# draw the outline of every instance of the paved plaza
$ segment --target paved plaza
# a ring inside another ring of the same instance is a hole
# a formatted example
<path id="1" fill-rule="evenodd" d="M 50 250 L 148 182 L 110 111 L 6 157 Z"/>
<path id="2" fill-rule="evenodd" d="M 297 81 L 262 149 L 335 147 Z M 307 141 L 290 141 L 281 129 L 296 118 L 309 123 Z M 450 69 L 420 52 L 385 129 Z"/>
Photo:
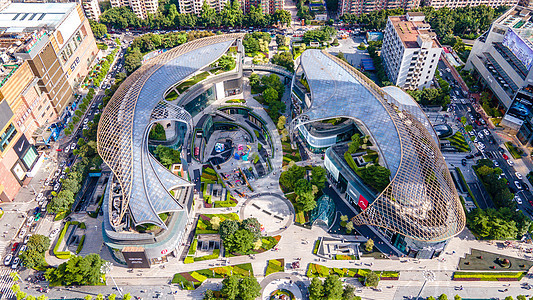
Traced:
<path id="1" fill-rule="evenodd" d="M 246 202 L 241 214 L 241 219 L 252 217 L 257 218 L 260 224 L 264 225 L 264 234 L 270 235 L 274 232 L 284 229 L 287 222 L 290 222 L 293 217 L 293 213 L 291 211 L 289 202 L 282 199 L 282 198 L 270 195 L 264 195 L 259 197 L 250 199 Z"/>

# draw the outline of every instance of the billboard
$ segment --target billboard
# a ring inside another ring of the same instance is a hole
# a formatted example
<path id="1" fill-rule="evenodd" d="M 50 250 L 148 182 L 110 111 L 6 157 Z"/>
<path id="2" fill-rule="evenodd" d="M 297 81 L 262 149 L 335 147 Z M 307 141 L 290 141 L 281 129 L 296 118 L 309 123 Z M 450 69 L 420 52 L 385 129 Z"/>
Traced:
<path id="1" fill-rule="evenodd" d="M 518 91 L 511 105 L 503 118 L 506 120 L 521 126 L 526 119 L 530 118 L 533 111 L 533 99 L 529 93 L 525 93 Z"/>
<path id="2" fill-rule="evenodd" d="M 125 247 L 122 249 L 122 253 L 127 264 L 128 268 L 150 268 L 150 262 L 145 253 L 144 249 L 140 247 Z"/>
<path id="3" fill-rule="evenodd" d="M 533 51 L 528 43 L 521 38 L 515 31 L 509 28 L 507 32 L 504 37 L 502 44 L 512 51 L 512 53 L 523 63 L 527 70 L 530 70 L 531 66 L 533 63 Z"/>

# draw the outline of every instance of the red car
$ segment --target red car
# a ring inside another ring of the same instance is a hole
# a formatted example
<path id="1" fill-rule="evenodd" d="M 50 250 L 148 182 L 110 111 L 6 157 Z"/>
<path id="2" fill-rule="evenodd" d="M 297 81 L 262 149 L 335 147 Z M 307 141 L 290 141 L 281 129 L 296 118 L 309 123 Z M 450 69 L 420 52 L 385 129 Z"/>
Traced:
<path id="1" fill-rule="evenodd" d="M 19 243 L 20 242 L 17 242 L 13 244 L 11 251 L 14 252 L 18 249 Z"/>
<path id="2" fill-rule="evenodd" d="M 509 158 L 504 152 L 502 155 L 505 160 L 508 160 Z"/>
<path id="3" fill-rule="evenodd" d="M 529 202 L 533 207 L 533 200 L 529 200 Z"/>

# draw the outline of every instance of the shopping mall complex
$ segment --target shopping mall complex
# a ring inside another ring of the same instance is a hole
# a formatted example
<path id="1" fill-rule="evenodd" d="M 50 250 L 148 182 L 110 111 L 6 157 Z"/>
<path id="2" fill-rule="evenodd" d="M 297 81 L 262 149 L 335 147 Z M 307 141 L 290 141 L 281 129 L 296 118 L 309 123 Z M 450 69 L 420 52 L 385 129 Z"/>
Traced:
<path id="1" fill-rule="evenodd" d="M 462 230 L 465 224 L 465 215 L 438 145 L 437 136 L 420 108 L 406 93 L 395 87 L 381 89 L 353 68 L 327 53 L 316 50 L 308 50 L 303 53 L 291 86 L 292 110 L 297 117 L 291 122 L 291 131 L 304 139 L 312 151 L 325 153 L 325 164 L 329 178 L 358 213 L 353 219 L 356 224 L 366 224 L 376 227 L 397 249 L 406 254 L 413 253 L 420 257 L 431 257 L 440 252 L 448 239 Z M 151 59 L 126 79 L 104 110 L 98 130 L 98 152 L 113 173 L 113 179 L 109 180 L 104 199 L 104 240 L 117 256 L 131 267 L 145 267 L 166 260 L 168 255 L 178 256 L 177 252 L 185 240 L 185 233 L 193 224 L 193 201 L 196 186 L 184 172 L 173 172 L 159 163 L 151 153 L 149 133 L 155 122 L 169 127 L 179 123 L 175 149 L 181 149 L 181 168 L 186 170 L 191 161 L 191 151 L 202 128 L 205 135 L 213 133 L 203 127 L 212 126 L 211 118 L 230 117 L 231 111 L 221 112 L 215 109 L 211 114 L 198 114 L 217 100 L 243 91 L 242 47 L 240 34 L 214 36 L 193 41 L 177 47 Z M 381 192 L 358 176 L 358 169 L 370 163 L 390 171 L 390 183 Z M 215 61 L 228 52 L 237 57 L 237 68 L 225 73 L 209 73 Z M 364 142 L 363 150 L 349 153 L 351 163 L 346 161 L 349 140 L 357 132 Z M 206 72 L 211 74 L 184 91 L 183 83 Z M 250 113 L 234 112 L 246 116 L 244 123 L 258 123 Z M 169 93 L 181 91 L 172 101 L 163 100 Z M 154 225 L 158 230 L 137 230 Z M 364 158 L 371 152 L 371 163 Z M 320 122 L 337 118 L 338 122 Z M 267 173 L 282 166 L 273 166 Z M 197 160 L 197 153 L 192 157 Z"/>
<path id="2" fill-rule="evenodd" d="M 358 213 L 353 219 L 354 223 L 372 225 L 398 249 L 405 254 L 425 258 L 430 258 L 440 253 L 449 238 L 462 231 L 465 225 L 465 217 L 459 198 L 443 157 L 440 151 L 438 138 L 429 121 L 416 102 L 407 94 L 397 87 L 379 88 L 376 84 L 346 63 L 324 51 L 308 50 L 302 54 L 292 85 L 292 110 L 297 117 L 292 122 L 292 130 L 304 139 L 309 148 L 316 152 L 325 151 L 324 163 L 330 180 Z M 362 169 L 374 165 L 390 170 L 390 183 L 380 188 L 360 176 Z M 359 134 L 367 142 L 360 148 L 349 151 L 349 142 L 353 133 Z M 334 118 L 338 122 L 328 122 Z"/>

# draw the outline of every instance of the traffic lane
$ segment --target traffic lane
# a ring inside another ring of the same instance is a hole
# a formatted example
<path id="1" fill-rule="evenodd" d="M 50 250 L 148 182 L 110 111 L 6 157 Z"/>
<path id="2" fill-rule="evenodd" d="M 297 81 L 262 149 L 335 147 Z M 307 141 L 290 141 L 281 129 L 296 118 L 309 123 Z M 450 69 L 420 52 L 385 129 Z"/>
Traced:
<path id="1" fill-rule="evenodd" d="M 494 207 L 494 205 L 490 199 L 486 196 L 486 192 L 482 186 L 477 182 L 473 182 L 475 183 L 468 183 L 468 185 L 477 201 L 481 209 L 485 209 Z"/>

